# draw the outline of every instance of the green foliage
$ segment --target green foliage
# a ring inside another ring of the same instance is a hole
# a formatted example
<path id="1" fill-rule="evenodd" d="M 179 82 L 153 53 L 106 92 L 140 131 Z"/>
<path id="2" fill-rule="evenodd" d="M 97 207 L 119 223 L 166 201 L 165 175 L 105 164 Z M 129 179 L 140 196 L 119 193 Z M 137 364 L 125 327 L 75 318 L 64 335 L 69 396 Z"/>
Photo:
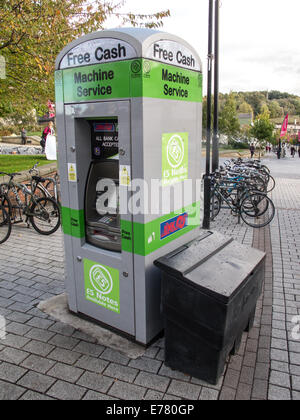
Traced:
<path id="1" fill-rule="evenodd" d="M 299 144 L 298 137 L 299 136 L 295 136 L 291 138 L 290 139 L 290 143 L 291 145 L 295 145 L 295 146 Z"/>
<path id="2" fill-rule="evenodd" d="M 300 121 L 300 97 L 286 93 L 282 93 L 278 91 L 272 91 L 270 92 L 265 91 L 261 92 L 232 92 L 229 94 L 219 94 L 220 111 L 219 114 L 219 126 L 220 132 L 228 135 L 229 139 L 237 137 L 249 143 L 253 135 L 253 131 L 250 126 L 242 125 L 238 131 L 236 120 L 239 113 L 252 113 L 255 120 L 259 120 L 261 115 L 266 115 L 268 120 L 268 124 L 260 123 L 256 122 L 254 131 L 260 136 L 264 133 L 266 128 L 267 135 L 262 137 L 268 138 L 270 142 L 276 142 L 276 134 L 273 140 L 274 132 L 270 135 L 271 128 L 268 125 L 274 127 L 272 123 L 281 124 L 285 115 L 289 112 L 290 121 L 296 120 Z M 207 112 L 207 101 L 204 97 L 203 104 L 203 137 L 206 138 Z M 212 111 L 212 120 L 213 118 L 213 109 Z M 268 127 L 263 127 L 265 124 Z"/>
<path id="3" fill-rule="evenodd" d="M 240 141 L 236 141 L 236 140 L 231 138 L 228 143 L 229 147 L 229 148 L 234 149 L 249 149 L 249 144 L 246 142 Z"/>
<path id="4" fill-rule="evenodd" d="M 251 114 L 253 118 L 253 111 L 252 106 L 245 101 L 241 103 L 238 108 L 238 112 L 240 113 Z"/>
<path id="5" fill-rule="evenodd" d="M 227 98 L 219 114 L 219 129 L 220 133 L 227 135 L 229 137 L 237 137 L 240 132 L 240 126 L 237 114 L 237 105 L 234 94 L 230 93 Z"/>
<path id="6" fill-rule="evenodd" d="M 270 112 L 270 118 L 283 118 L 284 116 L 284 110 L 280 105 L 278 101 L 274 99 L 275 100 L 269 101 L 268 106 L 268 108 Z"/>
<path id="7" fill-rule="evenodd" d="M 265 144 L 267 142 L 271 142 L 273 138 L 274 126 L 270 121 L 269 117 L 270 113 L 269 113 L 266 108 L 263 113 L 259 115 L 258 116 L 255 120 L 253 125 L 250 130 L 250 135 L 256 139 L 261 145 Z"/>
<path id="8" fill-rule="evenodd" d="M 164 18 L 170 16 L 169 10 L 150 15 L 122 14 L 117 12 L 126 1 L 120 0 L 96 0 L 92 2 L 87 0 L 0 0 L 0 53 L 6 60 L 6 79 L 0 79 L 0 117 L 11 117 L 16 122 L 31 112 L 33 108 L 37 109 L 38 115 L 43 115 L 47 109 L 45 106 L 48 99 L 54 100 L 54 73 L 55 59 L 64 46 L 73 40 L 87 33 L 103 29 L 106 21 L 109 17 L 116 16 L 121 23 L 129 25 L 156 28 L 162 26 Z"/>
<path id="9" fill-rule="evenodd" d="M 244 110 L 246 105 L 251 106 L 255 118 L 267 107 L 270 113 L 270 118 L 282 117 L 288 113 L 291 115 L 300 115 L 300 97 L 286 93 L 282 93 L 277 91 L 256 91 L 252 92 L 235 92 L 235 97 L 237 104 L 239 113 L 249 112 Z M 228 95 L 220 94 L 220 101 L 221 103 L 225 101 Z"/>

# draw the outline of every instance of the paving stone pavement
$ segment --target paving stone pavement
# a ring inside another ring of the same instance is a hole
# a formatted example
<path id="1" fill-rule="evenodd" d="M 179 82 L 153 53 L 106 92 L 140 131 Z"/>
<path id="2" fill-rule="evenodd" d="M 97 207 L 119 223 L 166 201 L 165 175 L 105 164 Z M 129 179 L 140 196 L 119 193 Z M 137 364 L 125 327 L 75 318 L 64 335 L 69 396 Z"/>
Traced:
<path id="1" fill-rule="evenodd" d="M 273 298 L 272 329 L 270 379 L 268 394 L 270 400 L 282 399 L 291 400 L 300 400 L 300 336 L 299 332 L 300 318 L 300 204 L 300 179 L 294 180 L 280 178 L 276 190 L 271 194 L 277 209 L 276 217 L 270 228 L 272 240 L 273 266 L 274 277 Z"/>
<path id="2" fill-rule="evenodd" d="M 50 237 L 43 237 L 22 225 L 14 226 L 12 235 L 8 242 L 0 246 L 0 313 L 6 320 L 6 340 L 0 340 L 0 400 L 37 400 L 41 399 L 78 400 L 185 400 L 201 400 L 300 399 L 300 339 L 293 338 L 292 331 L 298 332 L 295 316 L 300 316 L 300 206 L 300 179 L 292 179 L 289 173 L 289 179 L 277 177 L 277 187 L 272 196 L 278 208 L 275 219 L 269 227 L 254 231 L 243 224 L 238 225 L 236 219 L 225 211 L 211 227 L 242 242 L 266 251 L 267 255 L 264 291 L 258 302 L 254 327 L 249 334 L 244 333 L 238 354 L 229 358 L 224 374 L 217 386 L 213 386 L 180 372 L 169 369 L 164 363 L 164 340 L 160 339 L 147 349 L 143 357 L 134 360 L 104 346 L 97 344 L 94 339 L 42 313 L 36 307 L 39 302 L 64 292 L 64 258 L 62 235 L 60 231 Z"/>

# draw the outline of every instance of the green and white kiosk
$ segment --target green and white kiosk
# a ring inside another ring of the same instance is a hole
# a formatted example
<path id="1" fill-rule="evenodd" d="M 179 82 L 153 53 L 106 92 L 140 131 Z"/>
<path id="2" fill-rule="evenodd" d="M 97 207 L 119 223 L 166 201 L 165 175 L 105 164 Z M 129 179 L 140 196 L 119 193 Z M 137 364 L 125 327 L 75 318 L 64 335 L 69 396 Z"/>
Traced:
<path id="1" fill-rule="evenodd" d="M 160 272 L 153 264 L 154 260 L 174 250 L 197 237 L 200 227 L 200 190 L 198 182 L 203 172 L 201 153 L 202 113 L 202 65 L 196 51 L 182 39 L 166 33 L 145 29 L 116 29 L 92 33 L 69 44 L 57 58 L 55 75 L 58 148 L 62 198 L 62 214 L 66 261 L 66 286 L 70 310 L 88 317 L 128 336 L 137 342 L 146 345 L 162 331 Z"/>

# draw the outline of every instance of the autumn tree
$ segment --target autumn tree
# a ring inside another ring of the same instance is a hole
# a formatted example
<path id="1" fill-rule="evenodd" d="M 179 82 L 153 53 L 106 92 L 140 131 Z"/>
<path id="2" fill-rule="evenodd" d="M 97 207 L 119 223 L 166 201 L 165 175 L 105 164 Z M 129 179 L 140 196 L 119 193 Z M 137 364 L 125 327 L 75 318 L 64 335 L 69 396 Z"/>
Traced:
<path id="1" fill-rule="evenodd" d="M 164 18 L 171 14 L 168 10 L 149 15 L 139 15 L 130 13 L 120 14 L 120 8 L 125 2 L 121 0 L 93 0 L 0 0 L 0 54 L 6 61 L 6 79 L 0 79 L 0 116 L 24 115 L 35 108 L 42 114 L 45 110 L 45 105 L 48 98 L 54 100 L 54 73 L 55 59 L 64 46 L 73 40 L 87 33 L 103 29 L 108 17 L 117 17 L 120 24 L 153 28 L 157 28 L 162 26 Z"/>
<path id="2" fill-rule="evenodd" d="M 274 130 L 275 126 L 270 121 L 270 112 L 265 109 L 263 113 L 258 115 L 254 122 L 254 123 L 250 130 L 250 134 L 257 142 L 260 146 L 264 146 L 267 142 L 272 142 L 273 140 L 274 134 Z"/>
<path id="3" fill-rule="evenodd" d="M 269 101 L 268 106 L 270 113 L 270 118 L 274 118 L 283 117 L 284 113 L 284 111 L 282 107 L 281 108 L 277 100 L 273 99 L 275 100 Z"/>
<path id="4" fill-rule="evenodd" d="M 253 116 L 253 110 L 251 106 L 251 105 L 244 101 L 240 104 L 238 109 L 239 113 L 251 114 L 252 118 Z"/>
<path id="5" fill-rule="evenodd" d="M 234 94 L 231 92 L 228 96 L 224 104 L 224 105 L 219 114 L 219 127 L 220 133 L 224 134 L 231 138 L 237 137 L 240 132 L 240 125 L 237 114 L 237 106 Z"/>

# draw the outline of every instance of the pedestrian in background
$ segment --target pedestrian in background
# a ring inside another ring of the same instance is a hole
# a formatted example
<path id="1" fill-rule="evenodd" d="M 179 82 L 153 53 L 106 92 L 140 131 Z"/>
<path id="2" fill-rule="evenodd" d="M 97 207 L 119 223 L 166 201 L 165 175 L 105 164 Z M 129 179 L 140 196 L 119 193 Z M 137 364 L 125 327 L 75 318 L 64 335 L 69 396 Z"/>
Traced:
<path id="1" fill-rule="evenodd" d="M 292 145 L 290 151 L 291 151 L 291 155 L 294 159 L 296 151 L 296 150 L 294 146 Z"/>
<path id="2" fill-rule="evenodd" d="M 21 131 L 21 144 L 24 145 L 26 144 L 27 138 L 27 133 L 24 127 L 23 127 Z"/>
<path id="3" fill-rule="evenodd" d="M 281 157 L 281 152 L 282 150 L 280 144 L 277 148 L 276 154 L 277 152 L 277 158 L 280 159 Z"/>
<path id="4" fill-rule="evenodd" d="M 42 134 L 42 138 L 40 143 L 42 147 L 42 153 L 46 152 L 45 151 L 45 149 L 47 138 L 47 137 L 49 134 L 54 135 L 54 132 L 53 123 L 51 120 L 48 124 L 47 128 L 46 126 Z"/>
<path id="5" fill-rule="evenodd" d="M 252 143 L 250 147 L 249 151 L 250 149 L 251 158 L 253 158 L 255 152 L 255 148 L 253 144 Z"/>
<path id="6" fill-rule="evenodd" d="M 282 158 L 285 158 L 286 156 L 286 144 L 284 143 L 282 144 L 282 148 L 281 152 Z"/>

